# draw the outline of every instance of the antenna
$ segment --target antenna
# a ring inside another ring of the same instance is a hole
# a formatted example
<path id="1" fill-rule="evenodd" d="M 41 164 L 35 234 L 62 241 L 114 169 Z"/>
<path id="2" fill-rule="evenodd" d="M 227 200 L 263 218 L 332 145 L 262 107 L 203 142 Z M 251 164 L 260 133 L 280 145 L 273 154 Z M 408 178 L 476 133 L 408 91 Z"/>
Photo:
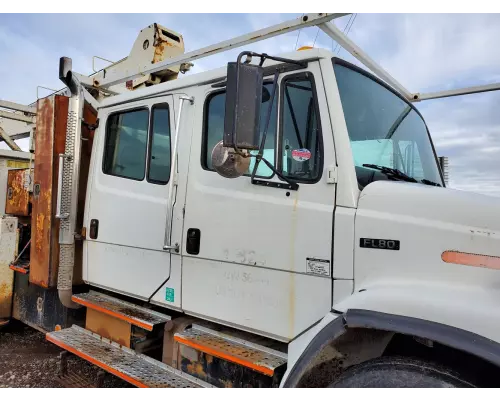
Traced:
<path id="1" fill-rule="evenodd" d="M 347 31 L 345 31 L 345 34 L 347 37 L 356 19 L 357 15 L 357 12 L 352 19 L 350 26 L 349 25 L 349 21 L 347 26 Z M 337 52 L 337 56 L 340 52 L 341 48 L 340 46 Z"/>
<path id="2" fill-rule="evenodd" d="M 339 54 L 338 53 L 340 52 L 340 47 L 341 47 L 339 43 L 337 41 L 337 43 L 334 50 L 333 48 L 331 52 Z M 343 33 L 345 34 L 346 31 L 353 17 L 352 13 L 345 27 L 344 28 Z"/>
<path id="3" fill-rule="evenodd" d="M 295 45 L 293 50 L 296 50 L 298 46 L 298 43 L 300 35 L 302 28 L 298 30 L 298 33 Z M 302 13 L 301 18 L 303 18 L 304 14 L 303 15 Z"/>
<path id="4" fill-rule="evenodd" d="M 312 47 L 314 47 L 319 34 L 320 28 L 318 27 L 316 35 L 314 40 L 313 43 Z"/>

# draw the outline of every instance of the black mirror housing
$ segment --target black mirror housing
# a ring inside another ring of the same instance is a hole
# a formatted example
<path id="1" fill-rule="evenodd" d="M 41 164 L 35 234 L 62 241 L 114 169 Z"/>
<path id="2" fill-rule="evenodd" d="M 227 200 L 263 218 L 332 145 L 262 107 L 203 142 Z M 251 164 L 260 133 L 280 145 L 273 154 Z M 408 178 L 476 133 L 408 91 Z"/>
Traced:
<path id="1" fill-rule="evenodd" d="M 263 83 L 264 70 L 261 66 L 243 63 L 233 62 L 229 62 L 227 69 L 227 79 L 226 94 L 224 127 L 223 146 L 241 149 L 251 150 L 255 150 L 259 149 L 260 142 L 259 138 L 260 134 L 260 113 L 263 93 L 262 89 Z"/>

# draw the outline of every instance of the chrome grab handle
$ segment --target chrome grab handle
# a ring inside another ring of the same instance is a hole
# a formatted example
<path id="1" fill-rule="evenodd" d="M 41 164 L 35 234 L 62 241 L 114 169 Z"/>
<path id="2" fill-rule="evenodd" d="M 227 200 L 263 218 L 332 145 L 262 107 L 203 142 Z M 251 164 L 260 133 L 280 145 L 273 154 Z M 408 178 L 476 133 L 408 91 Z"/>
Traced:
<path id="1" fill-rule="evenodd" d="M 176 243 L 172 246 L 168 245 L 164 245 L 163 248 L 163 250 L 169 251 L 173 250 L 177 253 L 178 253 L 180 249 L 179 250 L 179 245 L 180 244 Z"/>
<path id="2" fill-rule="evenodd" d="M 55 218 L 60 219 L 64 219 L 69 217 L 69 213 L 67 213 L 61 214 L 61 207 L 62 187 L 63 173 L 64 163 L 64 159 L 68 157 L 64 154 L 59 154 L 59 160 L 58 181 L 57 194 L 56 209 L 56 213 Z"/>
<path id="3" fill-rule="evenodd" d="M 182 96 L 181 95 L 178 116 L 176 124 L 173 149 L 172 154 L 170 177 L 169 182 L 170 184 L 168 192 L 167 207 L 166 226 L 163 250 L 168 251 L 174 250 L 177 254 L 179 251 L 179 243 L 171 244 L 172 236 L 173 215 L 174 199 L 174 187 L 177 187 L 176 177 L 177 171 L 177 161 L 178 143 L 181 119 L 184 101 L 189 101 L 192 105 L 194 102 L 194 97 Z"/>

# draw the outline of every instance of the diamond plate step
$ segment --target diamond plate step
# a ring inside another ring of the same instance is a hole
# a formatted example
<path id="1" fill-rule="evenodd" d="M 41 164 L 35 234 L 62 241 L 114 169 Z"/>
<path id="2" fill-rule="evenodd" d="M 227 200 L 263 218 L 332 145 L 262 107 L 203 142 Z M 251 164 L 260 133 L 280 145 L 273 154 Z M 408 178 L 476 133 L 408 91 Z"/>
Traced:
<path id="1" fill-rule="evenodd" d="M 237 338 L 197 325 L 193 324 L 192 327 L 181 333 L 176 333 L 174 337 L 175 341 L 205 353 L 249 368 L 269 376 L 273 376 L 276 369 L 281 366 L 287 363 L 287 354 Z"/>
<path id="2" fill-rule="evenodd" d="M 151 332 L 155 325 L 166 323 L 171 320 L 170 316 L 156 312 L 116 298 L 94 291 L 90 291 L 87 293 L 76 294 L 71 297 L 73 301 L 84 306 L 128 322 L 133 325 L 138 326 Z"/>
<path id="3" fill-rule="evenodd" d="M 73 325 L 72 327 L 58 331 L 46 333 L 46 339 L 64 349 L 94 364 L 108 372 L 138 387 L 157 387 L 180 388 L 213 387 L 200 380 L 144 355 L 138 354 L 127 348 L 105 339 L 83 328 Z"/>

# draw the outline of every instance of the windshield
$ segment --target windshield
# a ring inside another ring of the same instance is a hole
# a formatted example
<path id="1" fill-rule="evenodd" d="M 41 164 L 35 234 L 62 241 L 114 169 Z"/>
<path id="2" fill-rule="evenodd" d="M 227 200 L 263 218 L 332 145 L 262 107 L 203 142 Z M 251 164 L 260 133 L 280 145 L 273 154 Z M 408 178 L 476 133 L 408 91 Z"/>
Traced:
<path id="1" fill-rule="evenodd" d="M 339 90 L 352 150 L 359 186 L 363 187 L 376 180 L 399 179 L 402 175 L 388 174 L 387 168 L 396 169 L 405 175 L 408 180 L 417 181 L 429 184 L 443 184 L 431 142 L 423 119 L 414 108 L 389 89 L 367 76 L 355 70 L 340 63 L 336 60 L 334 64 L 334 69 Z"/>

